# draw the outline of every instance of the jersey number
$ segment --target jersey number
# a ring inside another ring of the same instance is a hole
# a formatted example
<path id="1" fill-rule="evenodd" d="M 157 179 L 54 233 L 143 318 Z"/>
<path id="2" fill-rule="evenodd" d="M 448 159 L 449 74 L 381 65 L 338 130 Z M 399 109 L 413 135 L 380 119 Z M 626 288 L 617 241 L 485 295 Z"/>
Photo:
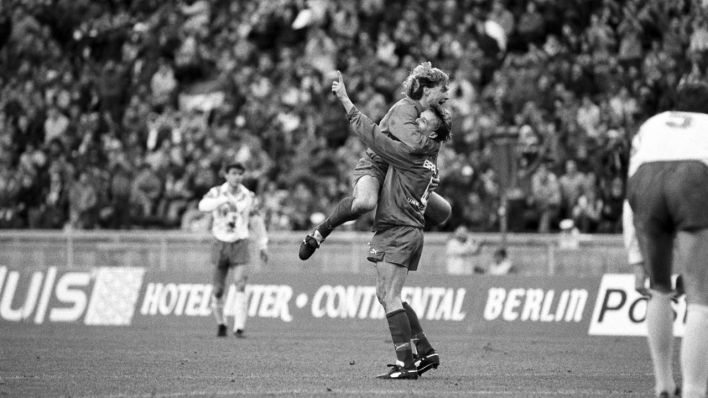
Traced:
<path id="1" fill-rule="evenodd" d="M 693 119 L 688 115 L 683 114 L 679 113 L 671 113 L 670 118 L 666 122 L 667 125 L 674 128 L 686 128 L 690 126 Z"/>

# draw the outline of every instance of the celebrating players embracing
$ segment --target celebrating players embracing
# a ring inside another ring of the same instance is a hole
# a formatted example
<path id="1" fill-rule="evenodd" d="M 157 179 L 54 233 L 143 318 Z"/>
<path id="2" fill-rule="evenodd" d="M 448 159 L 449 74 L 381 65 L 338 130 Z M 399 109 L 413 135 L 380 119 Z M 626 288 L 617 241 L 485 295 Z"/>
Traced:
<path id="1" fill-rule="evenodd" d="M 439 358 L 423 331 L 416 313 L 413 308 L 401 299 L 401 292 L 408 273 L 417 269 L 423 246 L 423 228 L 425 224 L 425 212 L 437 174 L 437 156 L 442 142 L 448 139 L 450 132 L 450 118 L 445 110 L 435 107 L 423 111 L 416 121 L 417 134 L 420 138 L 417 146 L 412 147 L 386 134 L 373 122 L 359 111 L 348 97 L 341 73 L 338 72 L 338 80 L 333 82 L 332 89 L 344 107 L 352 129 L 363 142 L 385 161 L 388 165 L 376 208 L 374 234 L 371 241 L 367 259 L 375 264 L 377 274 L 376 295 L 384 309 L 397 357 L 396 364 L 392 365 L 390 371 L 377 377 L 387 379 L 417 379 L 419 375 L 439 366 Z M 447 85 L 448 76 L 427 63 L 427 73 L 441 75 L 442 91 Z M 415 345 L 419 358 L 414 358 L 411 340 Z"/>

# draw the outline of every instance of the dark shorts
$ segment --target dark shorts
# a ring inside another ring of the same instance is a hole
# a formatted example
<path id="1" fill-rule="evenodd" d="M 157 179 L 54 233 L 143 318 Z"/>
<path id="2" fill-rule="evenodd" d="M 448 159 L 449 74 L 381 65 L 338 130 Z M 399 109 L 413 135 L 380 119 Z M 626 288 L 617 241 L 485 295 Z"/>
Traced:
<path id="1" fill-rule="evenodd" d="M 212 262 L 217 268 L 226 269 L 235 266 L 249 263 L 250 259 L 250 254 L 249 239 L 243 239 L 232 242 L 223 242 L 216 240 L 212 245 L 211 258 Z"/>
<path id="2" fill-rule="evenodd" d="M 405 226 L 397 226 L 381 231 L 377 231 L 369 243 L 370 248 L 366 259 L 374 263 L 381 262 L 385 262 L 405 267 L 410 271 L 417 271 L 423 248 L 423 230 L 420 228 Z"/>
<path id="3" fill-rule="evenodd" d="M 627 182 L 627 198 L 634 214 L 634 224 L 640 248 L 645 260 L 645 265 L 649 273 L 652 287 L 671 290 L 671 280 L 674 238 L 677 231 L 691 231 L 708 228 L 708 166 L 699 161 L 673 161 L 669 162 L 655 162 L 643 164 Z"/>
<path id="4" fill-rule="evenodd" d="M 352 185 L 356 185 L 357 181 L 363 176 L 371 176 L 375 178 L 382 184 L 385 178 L 388 166 L 388 163 L 382 158 L 371 150 L 367 150 L 363 157 L 359 159 L 352 173 L 352 180 L 351 178 Z"/>

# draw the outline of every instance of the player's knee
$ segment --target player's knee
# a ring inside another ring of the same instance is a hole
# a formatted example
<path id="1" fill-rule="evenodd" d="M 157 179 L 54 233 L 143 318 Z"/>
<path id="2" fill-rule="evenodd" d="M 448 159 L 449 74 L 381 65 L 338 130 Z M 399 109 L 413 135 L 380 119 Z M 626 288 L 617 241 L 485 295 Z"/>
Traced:
<path id="1" fill-rule="evenodd" d="M 674 293 L 674 290 L 672 285 L 670 281 L 668 282 L 662 281 L 660 282 L 656 281 L 651 284 L 651 286 L 650 291 L 651 291 L 664 295 L 670 295 Z"/>
<path id="2" fill-rule="evenodd" d="M 352 210 L 356 213 L 362 214 L 373 210 L 376 206 L 378 198 L 372 195 L 367 194 L 363 194 L 353 198 L 352 206 Z"/>
<path id="3" fill-rule="evenodd" d="M 217 300 L 221 299 L 223 297 L 224 291 L 224 287 L 222 286 L 215 286 L 213 293 L 214 298 Z"/>
<path id="4" fill-rule="evenodd" d="M 376 296 L 378 301 L 381 305 L 385 307 L 385 291 L 384 291 L 381 289 L 377 289 Z"/>

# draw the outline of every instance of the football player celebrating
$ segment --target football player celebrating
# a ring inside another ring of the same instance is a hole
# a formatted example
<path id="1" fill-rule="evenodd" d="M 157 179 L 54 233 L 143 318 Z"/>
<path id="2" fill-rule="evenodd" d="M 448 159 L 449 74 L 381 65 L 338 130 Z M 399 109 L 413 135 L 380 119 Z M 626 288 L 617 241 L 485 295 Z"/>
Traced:
<path id="1" fill-rule="evenodd" d="M 383 132 L 389 134 L 414 149 L 420 150 L 428 138 L 420 134 L 416 120 L 423 110 L 441 106 L 448 99 L 447 88 L 449 77 L 438 68 L 433 68 L 429 61 L 417 66 L 407 78 L 403 84 L 406 96 L 393 105 L 380 122 L 380 127 Z M 299 247 L 299 259 L 304 260 L 309 259 L 315 251 L 336 227 L 348 221 L 354 220 L 375 208 L 379 198 L 379 192 L 389 166 L 382 156 L 369 148 L 357 164 L 353 173 L 353 193 L 340 201 L 330 215 L 309 234 L 304 238 Z M 437 193 L 431 192 L 428 199 L 429 204 L 426 215 L 431 222 L 436 225 L 446 222 L 451 212 L 450 204 Z"/>
<path id="2" fill-rule="evenodd" d="M 401 299 L 401 292 L 408 273 L 417 269 L 423 246 L 423 228 L 425 224 L 425 210 L 429 202 L 432 186 L 437 175 L 437 157 L 442 142 L 448 139 L 450 132 L 450 117 L 435 108 L 424 110 L 415 122 L 419 141 L 417 147 L 412 147 L 386 134 L 366 116 L 360 113 L 348 97 L 341 73 L 337 72 L 338 78 L 332 85 L 332 90 L 343 105 L 352 129 L 360 139 L 381 157 L 388 165 L 376 208 L 375 221 L 375 233 L 371 241 L 367 259 L 375 264 L 377 275 L 376 291 L 378 299 L 385 311 L 397 358 L 396 364 L 392 365 L 390 371 L 377 377 L 387 379 L 417 379 L 419 375 L 439 365 L 439 358 L 423 331 L 415 311 Z M 415 344 L 419 356 L 417 362 L 413 355 L 411 339 Z"/>

